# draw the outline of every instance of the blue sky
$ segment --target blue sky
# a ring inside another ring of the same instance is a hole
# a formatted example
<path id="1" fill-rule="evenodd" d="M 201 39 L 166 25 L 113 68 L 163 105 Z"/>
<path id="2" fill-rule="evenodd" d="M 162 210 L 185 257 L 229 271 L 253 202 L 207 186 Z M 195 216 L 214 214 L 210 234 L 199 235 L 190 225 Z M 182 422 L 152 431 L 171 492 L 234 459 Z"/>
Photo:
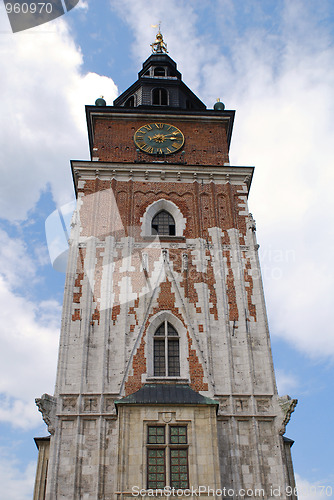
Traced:
<path id="1" fill-rule="evenodd" d="M 37 28 L 12 35 L 4 7 L 0 3 L 0 92 L 2 108 L 0 124 L 0 170 L 0 298 L 1 302 L 0 341 L 0 500 L 25 500 L 31 498 L 37 457 L 33 437 L 46 435 L 46 430 L 33 399 L 46 392 L 52 394 L 55 378 L 64 276 L 51 268 L 45 236 L 45 221 L 55 208 L 74 200 L 69 160 L 89 158 L 84 108 L 102 94 L 109 103 L 135 81 L 143 61 L 148 57 L 155 32 L 150 26 L 160 20 L 170 56 L 176 61 L 186 83 L 210 109 L 217 97 L 237 112 L 231 146 L 230 160 L 232 165 L 256 165 L 249 202 L 257 227 L 274 359 L 280 394 L 299 398 L 299 403 L 288 426 L 286 435 L 295 440 L 293 455 L 300 500 L 322 500 L 327 498 L 319 486 L 334 486 L 333 426 L 334 330 L 332 318 L 334 274 L 332 261 L 334 244 L 333 201 L 334 31 L 334 3 L 330 0 L 211 0 L 173 0 L 156 4 L 142 0 L 81 0 L 77 7 L 63 17 Z"/>

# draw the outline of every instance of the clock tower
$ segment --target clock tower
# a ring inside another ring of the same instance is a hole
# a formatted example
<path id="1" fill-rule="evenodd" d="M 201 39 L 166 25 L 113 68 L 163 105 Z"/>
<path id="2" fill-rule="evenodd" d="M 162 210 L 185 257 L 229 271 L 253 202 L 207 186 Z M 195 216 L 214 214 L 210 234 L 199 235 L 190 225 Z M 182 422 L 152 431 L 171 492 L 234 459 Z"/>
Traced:
<path id="1" fill-rule="evenodd" d="M 255 232 L 255 222 L 248 210 L 247 200 L 254 167 L 229 165 L 229 151 L 234 115 L 219 101 L 209 110 L 184 83 L 175 63 L 170 57 L 159 29 L 151 55 L 144 63 L 135 83 L 108 106 L 102 97 L 86 109 L 91 161 L 71 161 L 78 206 L 73 214 L 65 289 L 56 386 L 54 396 L 44 395 L 36 401 L 48 426 L 51 437 L 36 439 L 39 453 L 34 499 L 106 500 L 169 495 L 172 490 L 179 497 L 199 495 L 206 498 L 294 498 L 294 478 L 290 450 L 292 442 L 283 435 L 296 401 L 277 394 Z"/>

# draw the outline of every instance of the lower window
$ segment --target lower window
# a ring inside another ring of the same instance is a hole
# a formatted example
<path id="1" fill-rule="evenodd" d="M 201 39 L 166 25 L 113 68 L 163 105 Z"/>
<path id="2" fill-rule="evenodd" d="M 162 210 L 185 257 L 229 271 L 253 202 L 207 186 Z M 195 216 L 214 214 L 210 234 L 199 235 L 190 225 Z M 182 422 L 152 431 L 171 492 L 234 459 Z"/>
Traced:
<path id="1" fill-rule="evenodd" d="M 166 484 L 166 479 L 165 456 L 165 449 L 148 449 L 148 489 L 159 489 L 163 488 Z"/>
<path id="2" fill-rule="evenodd" d="M 188 456 L 187 427 L 186 425 L 153 426 L 149 425 L 147 433 L 147 485 L 148 489 L 163 489 L 166 485 L 178 489 L 185 489 L 189 487 Z"/>
<path id="3" fill-rule="evenodd" d="M 170 477 L 171 475 L 170 483 L 171 487 L 183 489 L 188 488 L 189 483 L 188 480 L 188 449 L 170 449 Z"/>

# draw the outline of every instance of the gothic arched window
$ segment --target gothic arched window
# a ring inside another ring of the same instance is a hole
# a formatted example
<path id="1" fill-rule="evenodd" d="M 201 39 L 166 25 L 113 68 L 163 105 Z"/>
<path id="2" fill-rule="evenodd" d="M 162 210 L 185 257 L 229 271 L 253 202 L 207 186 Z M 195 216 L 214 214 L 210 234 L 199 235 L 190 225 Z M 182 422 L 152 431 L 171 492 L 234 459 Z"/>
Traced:
<path id="1" fill-rule="evenodd" d="M 153 353 L 154 376 L 179 376 L 180 374 L 179 338 L 177 332 L 169 322 L 164 321 L 155 332 L 153 341 L 154 345 Z"/>
<path id="2" fill-rule="evenodd" d="M 167 211 L 163 210 L 158 212 L 152 220 L 152 227 L 151 225 L 153 235 L 164 235 L 175 236 L 175 220 Z"/>
<path id="3" fill-rule="evenodd" d="M 168 103 L 168 94 L 166 89 L 162 88 L 155 88 L 152 93 L 152 104 L 155 105 L 167 105 Z"/>

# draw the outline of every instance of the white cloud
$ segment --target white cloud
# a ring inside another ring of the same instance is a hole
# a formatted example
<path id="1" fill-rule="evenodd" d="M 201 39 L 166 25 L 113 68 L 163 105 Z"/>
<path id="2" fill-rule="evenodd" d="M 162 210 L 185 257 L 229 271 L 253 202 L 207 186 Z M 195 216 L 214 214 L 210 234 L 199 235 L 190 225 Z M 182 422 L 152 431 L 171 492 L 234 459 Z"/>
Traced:
<path id="1" fill-rule="evenodd" d="M 76 8 L 82 9 L 83 10 L 87 12 L 89 9 L 89 5 L 88 0 L 79 0 L 81 1 L 77 4 Z"/>
<path id="2" fill-rule="evenodd" d="M 46 301 L 36 304 L 21 296 L 15 295 L 9 288 L 4 279 L 0 277 L 0 303 L 5 304 L 0 313 L 0 342 L 2 347 L 0 353 L 0 420 L 22 428 L 30 428 L 39 424 L 42 418 L 34 404 L 34 399 L 41 396 L 45 392 L 53 393 L 57 357 L 59 332 L 60 305 L 55 301 Z"/>
<path id="3" fill-rule="evenodd" d="M 104 94 L 109 103 L 117 96 L 117 88 L 111 79 L 90 73 L 85 75 L 81 73 L 82 57 L 80 50 L 74 43 L 64 17 L 42 26 L 19 33 L 13 34 L 9 32 L 6 16 L 2 15 L 0 19 L 0 29 L 2 33 L 0 39 L 0 71 L 2 76 L 0 82 L 0 91 L 2 98 L 2 118 L 0 124 L 1 147 L 0 152 L 0 168 L 2 181 L 0 188 L 0 209 L 1 217 L 11 220 L 24 218 L 39 198 L 41 192 L 50 184 L 55 200 L 60 204 L 69 201 L 73 196 L 72 183 L 69 164 L 71 158 L 89 158 L 84 109 L 85 104 L 94 104 L 95 100 L 100 94 Z"/>
<path id="4" fill-rule="evenodd" d="M 45 299 L 36 303 L 25 297 L 22 292 L 24 281 L 29 280 L 30 283 L 38 285 L 37 265 L 35 261 L 27 255 L 27 247 L 20 238 L 12 239 L 1 229 L 0 234 L 0 303 L 3 305 L 0 310 L 0 420 L 22 428 L 31 428 L 41 423 L 41 417 L 34 403 L 35 397 L 39 397 L 45 392 L 53 393 L 58 346 L 61 306 L 57 301 L 50 299 Z"/>
<path id="5" fill-rule="evenodd" d="M 287 394 L 292 395 L 296 392 L 296 388 L 299 386 L 299 382 L 295 375 L 291 374 L 292 373 L 287 373 L 281 370 L 275 370 L 277 385 L 279 395 L 283 396 Z"/>
<path id="6" fill-rule="evenodd" d="M 328 481 L 324 481 L 322 482 L 318 481 L 313 483 L 303 478 L 299 474 L 295 474 L 297 493 L 298 491 L 298 500 L 324 500 L 332 497 L 333 491 L 331 486 L 330 486 Z"/>
<path id="7" fill-rule="evenodd" d="M 231 155 L 234 164 L 255 164 L 256 168 L 250 199 L 250 208 L 258 222 L 258 237 L 261 247 L 266 296 L 272 333 L 281 337 L 312 357 L 334 356 L 334 335 L 331 326 L 331 314 L 334 304 L 332 291 L 334 283 L 331 249 L 334 242 L 334 229 L 332 219 L 334 200 L 327 190 L 334 180 L 332 161 L 333 154 L 331 121 L 333 113 L 334 89 L 333 48 L 328 46 L 325 31 L 317 37 L 317 42 L 310 45 L 309 31 L 316 28 L 316 20 L 311 15 L 298 17 L 305 6 L 296 2 L 290 12 L 291 3 L 287 4 L 286 21 L 282 29 L 286 36 L 284 49 L 281 55 L 282 47 L 276 47 L 271 65 L 261 57 L 261 51 L 253 52 L 252 45 L 260 44 L 259 39 L 238 48 L 238 57 L 248 61 L 250 70 L 243 75 L 248 84 L 248 90 L 238 91 L 238 80 L 234 89 L 230 90 L 231 100 L 236 101 L 238 111 Z M 274 262 L 269 254 L 280 252 L 283 257 L 281 262 Z M 293 22 L 298 28 L 290 33 L 288 27 Z"/>
<path id="8" fill-rule="evenodd" d="M 25 242 L 18 238 L 14 239 L 9 237 L 7 233 L 4 230 L 0 229 L 0 272 L 11 286 L 16 287 L 21 285 L 28 280 L 35 279 L 36 271 L 36 263 L 27 254 L 27 248 Z"/>
<path id="9" fill-rule="evenodd" d="M 27 464 L 24 468 L 21 467 L 18 461 L 13 454 L 12 451 L 5 448 L 0 448 L 0 478 L 1 490 L 5 495 L 5 500 L 30 500 L 32 496 L 34 482 L 34 478 L 36 470 L 36 464 L 32 462 Z"/>

